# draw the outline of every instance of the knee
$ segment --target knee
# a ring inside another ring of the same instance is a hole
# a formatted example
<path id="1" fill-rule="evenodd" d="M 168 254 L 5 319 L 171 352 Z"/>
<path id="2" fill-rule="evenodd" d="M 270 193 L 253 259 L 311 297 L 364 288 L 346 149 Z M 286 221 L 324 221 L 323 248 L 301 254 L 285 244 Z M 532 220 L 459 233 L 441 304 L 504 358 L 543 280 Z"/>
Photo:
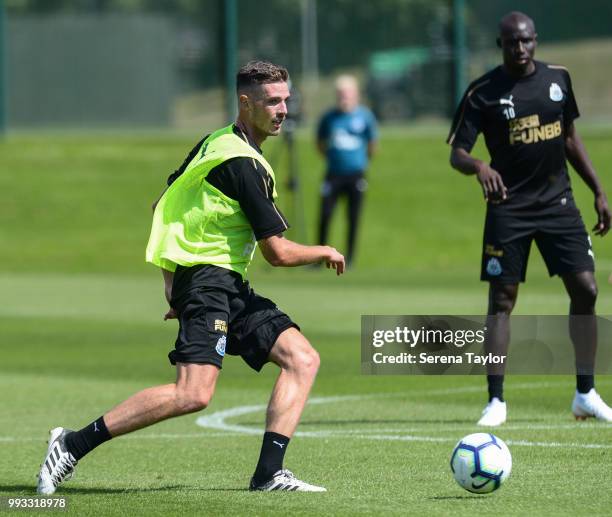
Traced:
<path id="1" fill-rule="evenodd" d="M 289 328 L 280 335 L 271 350 L 269 356 L 269 360 L 275 363 L 283 370 L 293 375 L 301 377 L 315 377 L 320 365 L 320 358 L 318 353 L 311 345 L 305 337 L 296 328 Z"/>
<path id="2" fill-rule="evenodd" d="M 293 354 L 288 362 L 287 367 L 301 375 L 314 378 L 318 371 L 320 364 L 320 358 L 318 352 L 308 344 L 308 347 L 303 348 Z"/>
<path id="3" fill-rule="evenodd" d="M 305 364 L 305 368 L 315 374 L 317 373 L 320 366 L 320 357 L 318 353 L 314 348 L 310 348 Z"/>
<path id="4" fill-rule="evenodd" d="M 591 281 L 586 287 L 585 285 L 585 297 L 587 301 L 594 305 L 597 299 L 598 293 L 598 288 L 595 281 Z"/>
<path id="5" fill-rule="evenodd" d="M 571 298 L 572 304 L 582 306 L 580 307 L 590 308 L 594 306 L 597 299 L 598 294 L 598 290 L 597 285 L 594 279 L 584 283 L 580 285 L 580 289 L 576 290 Z"/>
<path id="6" fill-rule="evenodd" d="M 510 299 L 506 298 L 498 298 L 493 300 L 492 307 L 492 311 L 491 309 L 492 314 L 501 314 L 510 315 L 515 305 L 515 300 Z"/>
<path id="7" fill-rule="evenodd" d="M 308 349 L 300 351 L 295 360 L 294 368 L 308 375 L 316 375 L 320 365 L 320 358 L 318 352 L 314 348 L 310 347 Z"/>
<path id="8" fill-rule="evenodd" d="M 489 306 L 489 314 L 505 314 L 509 315 L 512 311 L 515 305 L 517 297 L 517 291 L 516 286 L 510 285 L 506 285 L 502 286 L 491 287 Z"/>
<path id="9" fill-rule="evenodd" d="M 178 390 L 176 404 L 180 414 L 186 414 L 200 411 L 208 407 L 212 398 L 212 394 L 204 390 L 183 390 Z"/>

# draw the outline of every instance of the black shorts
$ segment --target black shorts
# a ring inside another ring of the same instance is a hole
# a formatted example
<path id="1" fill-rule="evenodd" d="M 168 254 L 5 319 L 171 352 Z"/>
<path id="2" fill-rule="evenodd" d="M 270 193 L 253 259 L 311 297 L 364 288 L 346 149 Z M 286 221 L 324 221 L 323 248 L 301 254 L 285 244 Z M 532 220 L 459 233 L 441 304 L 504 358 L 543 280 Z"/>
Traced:
<path id="1" fill-rule="evenodd" d="M 179 285 L 175 281 L 173 286 L 172 305 L 178 313 L 179 329 L 174 350 L 168 354 L 171 364 L 183 363 L 211 364 L 221 368 L 223 358 L 226 352 L 231 355 L 239 355 L 252 368 L 259 372 L 268 360 L 269 352 L 280 334 L 290 327 L 300 328 L 270 300 L 258 295 L 252 290 L 247 282 L 243 282 L 239 275 L 232 273 L 231 285 L 211 285 L 207 286 Z"/>
<path id="2" fill-rule="evenodd" d="M 481 269 L 481 280 L 486 281 L 513 284 L 525 281 L 528 260 L 531 244 L 534 239 L 545 262 L 550 276 L 587 271 L 594 271 L 594 257 L 589 236 L 586 230 L 579 211 L 570 197 L 564 206 L 560 206 L 554 210 L 538 216 L 506 213 L 491 207 L 487 210 L 484 233 Z"/>
<path id="3" fill-rule="evenodd" d="M 324 198 L 331 197 L 336 198 L 341 195 L 345 194 L 349 196 L 354 195 L 361 195 L 367 190 L 368 184 L 364 172 L 360 171 L 350 174 L 335 174 L 331 172 L 328 172 L 321 186 L 321 196 Z"/>

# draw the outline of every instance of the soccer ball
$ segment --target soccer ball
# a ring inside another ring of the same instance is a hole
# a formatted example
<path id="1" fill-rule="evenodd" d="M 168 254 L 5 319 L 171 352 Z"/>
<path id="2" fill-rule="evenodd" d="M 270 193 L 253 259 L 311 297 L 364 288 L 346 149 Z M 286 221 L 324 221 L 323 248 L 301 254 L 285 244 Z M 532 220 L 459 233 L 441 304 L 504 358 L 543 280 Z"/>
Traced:
<path id="1" fill-rule="evenodd" d="M 489 433 L 475 433 L 466 436 L 458 442 L 453 451 L 450 463 L 451 469 L 458 484 L 468 491 L 481 494 L 493 492 L 500 487 L 510 474 L 512 466 L 512 459 L 509 449 L 501 439 Z"/>

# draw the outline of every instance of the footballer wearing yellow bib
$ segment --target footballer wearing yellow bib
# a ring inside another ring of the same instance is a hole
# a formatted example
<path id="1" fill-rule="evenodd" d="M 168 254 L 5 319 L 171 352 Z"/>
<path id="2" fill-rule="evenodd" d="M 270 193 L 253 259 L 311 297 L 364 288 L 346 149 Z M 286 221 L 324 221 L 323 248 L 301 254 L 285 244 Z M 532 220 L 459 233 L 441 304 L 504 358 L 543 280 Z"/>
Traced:
<path id="1" fill-rule="evenodd" d="M 199 141 L 179 168 L 168 180 L 168 187 L 156 203 L 146 259 L 162 269 L 167 300 L 171 305 L 165 319 L 178 319 L 179 329 L 174 348 L 169 355 L 170 362 L 178 369 L 175 383 L 143 389 L 77 432 L 58 426 L 51 431 L 48 450 L 38 477 L 38 493 L 51 494 L 73 472 L 77 462 L 89 452 L 111 438 L 135 431 L 166 419 L 205 409 L 212 398 L 225 354 L 238 355 L 257 372 L 269 361 L 281 369 L 270 398 L 260 456 L 249 488 L 253 490 L 323 492 L 324 488 L 301 481 L 283 467 L 284 453 L 297 426 L 319 366 L 319 356 L 295 323 L 270 300 L 256 294 L 246 279 L 247 269 L 257 246 L 271 265 L 288 267 L 324 262 L 339 275 L 345 271 L 344 257 L 329 246 L 304 246 L 282 237 L 289 224 L 275 205 L 276 193 L 274 172 L 263 156 L 259 145 L 269 136 L 278 135 L 286 115 L 289 94 L 287 69 L 270 63 L 257 61 L 246 64 L 237 74 L 238 118 L 234 124 L 216 131 Z"/>

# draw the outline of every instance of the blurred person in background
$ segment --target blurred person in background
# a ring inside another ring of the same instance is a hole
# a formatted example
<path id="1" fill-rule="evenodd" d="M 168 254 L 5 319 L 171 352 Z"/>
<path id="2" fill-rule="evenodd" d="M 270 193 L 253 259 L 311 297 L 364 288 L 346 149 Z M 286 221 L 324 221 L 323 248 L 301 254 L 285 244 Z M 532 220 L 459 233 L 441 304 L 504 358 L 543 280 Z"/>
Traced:
<path id="1" fill-rule="evenodd" d="M 463 174 L 476 176 L 482 187 L 487 206 L 481 264 L 481 280 L 489 282 L 488 327 L 485 351 L 506 356 L 510 338 L 509 317 L 516 303 L 520 283 L 525 281 L 530 247 L 534 239 L 551 275 L 561 277 L 570 300 L 569 333 L 575 349 L 576 387 L 571 409 L 577 420 L 591 417 L 612 422 L 612 410 L 594 389 L 594 372 L 597 332 L 595 309 L 597 290 L 591 241 L 573 197 L 567 165 L 567 160 L 593 193 L 597 222 L 592 231 L 603 237 L 610 228 L 610 211 L 604 190 L 574 124 L 579 115 L 568 70 L 562 66 L 544 63 L 533 59 L 537 43 L 534 21 L 521 12 L 511 12 L 500 20 L 497 43 L 502 52 L 503 63 L 475 81 L 469 86 L 456 112 L 447 142 L 452 146 L 450 161 L 452 166 Z M 488 366 L 487 374 L 489 400 L 477 424 L 484 426 L 499 426 L 507 420 L 507 410 L 503 392 L 505 364 Z M 490 164 L 470 155 L 479 133 L 483 133 L 491 160 Z"/>
<path id="2" fill-rule="evenodd" d="M 360 104 L 359 84 L 354 76 L 342 75 L 336 79 L 336 106 L 325 113 L 319 121 L 317 132 L 317 148 L 326 161 L 326 173 L 321 189 L 321 207 L 319 225 L 319 244 L 324 245 L 328 242 L 329 228 L 336 203 L 340 196 L 346 196 L 348 204 L 348 226 L 346 260 L 347 266 L 354 262 L 358 226 L 364 195 L 367 188 L 366 174 L 370 159 L 374 155 L 378 140 L 376 119 L 370 110 Z"/>
<path id="3" fill-rule="evenodd" d="M 286 117 L 289 94 L 287 69 L 270 63 L 254 61 L 241 68 L 237 76 L 238 117 L 235 123 L 209 134 L 197 143 L 180 168 L 168 178 L 168 186 L 154 207 L 153 223 L 145 259 L 161 268 L 165 285 L 165 295 L 170 307 L 164 319 L 179 319 L 179 329 L 174 348 L 168 355 L 171 364 L 176 366 L 176 382 L 141 390 L 77 432 L 59 426 L 51 430 L 47 453 L 39 472 L 37 492 L 48 495 L 71 476 L 77 463 L 87 454 L 110 439 L 141 429 L 167 419 L 206 409 L 213 395 L 225 354 L 238 355 L 258 373 L 267 362 L 275 363 L 280 370 L 268 404 L 265 430 L 258 463 L 249 486 L 250 490 L 324 492 L 325 488 L 302 482 L 283 466 L 284 455 L 301 416 L 319 367 L 319 355 L 300 331 L 298 326 L 270 300 L 255 293 L 245 277 L 257 245 L 270 265 L 290 267 L 324 262 L 339 275 L 344 272 L 344 257 L 329 246 L 305 246 L 283 238 L 289 224 L 275 205 L 276 193 L 274 172 L 263 156 L 260 146 L 267 137 L 278 135 Z"/>

